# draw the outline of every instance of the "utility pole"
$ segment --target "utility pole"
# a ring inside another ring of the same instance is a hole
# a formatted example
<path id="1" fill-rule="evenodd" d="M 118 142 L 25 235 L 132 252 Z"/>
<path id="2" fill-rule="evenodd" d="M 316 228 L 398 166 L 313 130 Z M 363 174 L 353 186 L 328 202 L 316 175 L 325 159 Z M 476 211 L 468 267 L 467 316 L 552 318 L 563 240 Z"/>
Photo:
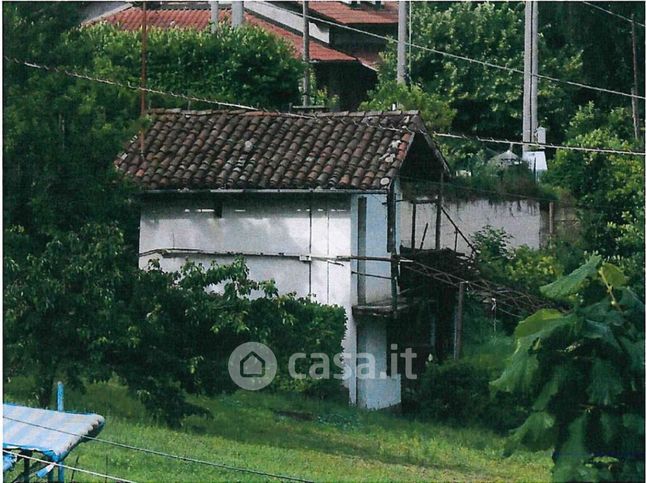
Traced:
<path id="1" fill-rule="evenodd" d="M 243 23 L 244 17 L 244 2 L 241 0 L 234 0 L 231 4 L 232 11 L 231 20 L 231 24 L 234 28 L 239 26 Z"/>
<path id="2" fill-rule="evenodd" d="M 211 30 L 211 34 L 216 33 L 218 24 L 219 14 L 219 2 L 217 1 L 210 1 L 210 8 L 211 18 L 210 16 L 211 24 L 210 28 Z"/>
<path id="3" fill-rule="evenodd" d="M 401 84 L 405 84 L 406 66 L 406 52 L 407 30 L 407 0 L 399 0 L 398 5 L 398 32 L 397 55 L 397 83 Z"/>
<path id="4" fill-rule="evenodd" d="M 306 0 L 302 2 L 303 32 L 303 53 L 302 57 L 305 65 L 303 80 L 302 84 L 303 92 L 303 105 L 307 107 L 310 103 L 310 72 L 309 65 L 310 61 L 309 44 L 309 27 L 308 8 L 308 4 Z"/>
<path id="5" fill-rule="evenodd" d="M 142 118 L 146 113 L 146 91 L 145 91 L 147 84 L 147 12 L 146 3 L 144 0 L 142 7 L 142 11 L 143 15 L 142 20 L 142 44 L 141 57 L 140 102 L 140 114 Z M 140 151 L 142 156 L 145 156 L 145 138 L 144 129 L 142 128 L 140 132 Z"/>
<path id="6" fill-rule="evenodd" d="M 537 104 L 538 82 L 538 2 L 531 0 L 525 2 L 525 24 L 524 47 L 524 77 L 523 100 L 523 151 L 529 150 L 529 144 L 536 141 L 536 131 L 538 127 L 538 108 Z"/>
<path id="7" fill-rule="evenodd" d="M 632 33 L 632 46 L 633 68 L 633 80 L 634 84 L 632 90 L 632 107 L 634 130 L 635 140 L 640 141 L 640 124 L 638 106 L 638 101 L 636 97 L 638 94 L 638 71 L 637 54 L 636 39 L 634 15 L 633 13 L 631 25 Z"/>

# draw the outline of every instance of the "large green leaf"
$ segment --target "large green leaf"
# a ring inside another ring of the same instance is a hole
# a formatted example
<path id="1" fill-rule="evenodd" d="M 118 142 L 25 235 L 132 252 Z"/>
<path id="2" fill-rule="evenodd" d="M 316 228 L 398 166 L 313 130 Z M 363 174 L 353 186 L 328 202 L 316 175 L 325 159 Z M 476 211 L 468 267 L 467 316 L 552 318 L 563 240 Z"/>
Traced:
<path id="1" fill-rule="evenodd" d="M 636 414 L 631 413 L 627 414 L 624 414 L 622 418 L 625 429 L 632 432 L 635 432 L 638 436 L 643 437 L 645 431 L 644 418 L 643 414 Z"/>
<path id="2" fill-rule="evenodd" d="M 533 409 L 539 411 L 545 411 L 553 396 L 555 396 L 567 381 L 569 372 L 567 366 L 556 366 L 553 374 L 547 383 L 546 382 L 533 405 Z"/>
<path id="3" fill-rule="evenodd" d="M 623 287 L 618 290 L 620 294 L 619 303 L 622 308 L 626 311 L 628 311 L 634 314 L 639 318 L 643 318 L 645 310 L 644 304 L 638 297 L 629 287 Z"/>
<path id="4" fill-rule="evenodd" d="M 610 323 L 617 326 L 623 325 L 625 320 L 621 312 L 612 306 L 610 302 L 606 297 L 602 301 L 595 303 L 584 308 L 580 309 L 579 313 L 591 320 L 604 323 Z"/>
<path id="5" fill-rule="evenodd" d="M 620 269 L 616 266 L 610 263 L 605 262 L 600 269 L 600 273 L 604 279 L 611 287 L 615 288 L 619 288 L 624 286 L 627 282 L 627 278 Z"/>
<path id="6" fill-rule="evenodd" d="M 615 398 L 623 392 L 623 388 L 620 376 L 615 367 L 609 362 L 598 358 L 593 364 L 590 376 L 591 380 L 587 390 L 591 403 L 606 406 L 613 404 Z"/>
<path id="7" fill-rule="evenodd" d="M 598 481 L 598 473 L 596 469 L 585 464 L 591 456 L 585 444 L 588 419 L 588 413 L 583 413 L 570 424 L 567 429 L 567 437 L 560 449 L 554 456 L 555 464 L 553 471 L 553 479 L 556 481 Z"/>
<path id="8" fill-rule="evenodd" d="M 537 312 L 520 322 L 516 328 L 514 334 L 517 338 L 528 336 L 540 331 L 548 327 L 552 327 L 556 323 L 563 320 L 563 314 L 557 310 L 553 309 L 539 309 Z"/>
<path id="9" fill-rule="evenodd" d="M 606 344 L 619 352 L 622 350 L 610 326 L 604 322 L 598 322 L 591 320 L 585 319 L 581 327 L 581 336 L 587 339 L 596 339 Z"/>
<path id="10" fill-rule="evenodd" d="M 531 414 L 520 427 L 514 430 L 506 448 L 507 453 L 521 445 L 533 450 L 543 450 L 548 449 L 554 446 L 558 430 L 554 416 L 544 411 L 538 411 Z"/>
<path id="11" fill-rule="evenodd" d="M 551 299 L 564 299 L 576 293 L 582 289 L 588 279 L 597 273 L 597 268 L 602 259 L 599 255 L 594 255 L 583 265 L 572 272 L 568 275 L 540 288 L 542 294 Z"/>
<path id="12" fill-rule="evenodd" d="M 622 429 L 621 426 L 622 420 L 620 416 L 606 412 L 602 412 L 599 418 L 599 423 L 602 440 L 606 446 L 611 447 L 613 444 L 615 439 L 620 433 Z"/>
<path id="13" fill-rule="evenodd" d="M 645 358 L 644 341 L 643 337 L 633 341 L 620 335 L 619 341 L 624 348 L 630 362 L 629 366 L 632 371 L 637 372 L 643 375 L 644 371 Z"/>
<path id="14" fill-rule="evenodd" d="M 528 352 L 532 341 L 530 336 L 518 340 L 516 350 L 512 356 L 504 371 L 499 378 L 492 382 L 491 385 L 494 390 L 500 390 L 508 392 L 514 392 L 516 391 L 527 392 L 532 384 L 534 376 L 538 368 L 538 360 L 535 354 L 531 354 Z"/>

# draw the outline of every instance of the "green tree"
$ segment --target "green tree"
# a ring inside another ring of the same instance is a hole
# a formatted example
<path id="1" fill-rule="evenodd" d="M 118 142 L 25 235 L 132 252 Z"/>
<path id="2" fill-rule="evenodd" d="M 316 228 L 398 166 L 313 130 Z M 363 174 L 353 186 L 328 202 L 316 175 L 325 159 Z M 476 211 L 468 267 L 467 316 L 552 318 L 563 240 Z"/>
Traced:
<path id="1" fill-rule="evenodd" d="M 588 84 L 629 93 L 633 83 L 632 35 L 630 22 L 603 12 L 582 2 L 544 2 L 539 5 L 539 28 L 544 32 L 547 42 L 556 49 L 575 44 L 581 53 L 582 66 L 577 81 Z M 630 106 L 629 101 L 625 98 L 596 91 L 575 88 L 570 90 L 577 105 L 583 105 L 590 101 L 607 110 L 617 107 Z M 644 7 L 638 3 L 617 1 L 619 2 L 594 2 L 595 5 L 628 18 L 634 17 L 636 21 L 644 24 Z M 636 24 L 637 59 L 644 59 L 644 29 Z M 643 96 L 644 70 L 641 65 L 638 69 L 638 82 L 639 94 Z M 642 120 L 644 111 L 643 103 L 639 103 Z"/>
<path id="2" fill-rule="evenodd" d="M 62 230 L 76 230 L 88 222 L 123 221 L 127 242 L 137 244 L 136 215 L 127 183 L 116 178 L 112 162 L 125 140 L 131 138 L 145 121 L 139 119 L 138 93 L 132 90 L 70 77 L 60 73 L 37 70 L 5 60 L 3 84 L 5 226 L 21 225 L 27 234 L 38 239 L 41 248 L 52 233 Z M 221 28 L 217 35 L 193 30 L 150 30 L 148 73 L 150 87 L 268 108 L 278 108 L 298 99 L 298 82 L 302 67 L 284 42 L 255 27 L 249 26 L 239 29 Z M 3 4 L 7 56 L 71 69 L 138 86 L 141 41 L 139 32 L 125 32 L 107 25 L 78 29 L 78 4 L 24 3 Z M 159 107 L 188 107 L 187 103 L 171 97 L 149 96 L 149 104 Z"/>
<path id="3" fill-rule="evenodd" d="M 643 288 L 644 270 L 644 241 L 643 218 L 644 194 L 644 162 L 642 157 L 600 153 L 593 153 L 559 150 L 546 173 L 545 181 L 567 189 L 577 200 L 582 227 L 582 246 L 589 251 L 596 251 L 606 257 L 611 257 L 626 270 L 637 290 Z M 628 111 L 623 108 L 616 108 L 606 115 L 596 108 L 592 102 L 578 110 L 567 128 L 567 142 L 575 145 L 596 146 L 626 150 L 637 149 L 635 142 L 630 140 L 632 136 Z"/>
<path id="4" fill-rule="evenodd" d="M 641 481 L 644 477 L 644 305 L 626 284 L 627 279 L 615 265 L 602 262 L 600 256 L 593 256 L 582 266 L 570 274 L 542 288 L 542 294 L 559 302 L 571 304 L 574 308 L 565 312 L 544 308 L 521 322 L 515 330 L 516 349 L 501 377 L 492 383 L 496 389 L 523 394 L 533 401 L 531 412 L 523 424 L 514 431 L 509 441 L 508 452 L 522 445 L 534 450 L 553 449 L 553 477 L 555 481 Z"/>
<path id="5" fill-rule="evenodd" d="M 380 82 L 376 89 L 368 93 L 370 100 L 361 104 L 360 108 L 366 110 L 391 110 L 394 103 L 399 110 L 419 110 L 421 115 L 429 129 L 441 131 L 449 129 L 456 112 L 450 107 L 448 102 L 438 95 L 426 93 L 420 86 L 414 85 L 408 86 L 396 83 L 394 80 Z"/>
<path id="6" fill-rule="evenodd" d="M 107 379 L 110 375 L 109 366 L 105 365 L 105 354 L 113 351 L 124 327 L 123 314 L 117 309 L 122 297 L 123 280 L 129 276 L 130 261 L 125 254 L 123 234 L 117 228 L 104 225 L 89 225 L 77 232 L 71 232 L 55 235 L 40 254 L 28 254 L 22 259 L 14 258 L 10 250 L 5 250 L 4 263 L 5 286 L 4 291 L 4 358 L 5 376 L 30 375 L 34 377 L 38 403 L 44 407 L 48 406 L 55 377 L 61 377 L 74 386 L 82 386 L 83 379 Z M 8 234 L 11 244 L 21 244 L 26 235 L 22 230 L 14 229 Z"/>
<path id="7" fill-rule="evenodd" d="M 522 76 L 444 56 L 418 48 L 411 48 L 410 79 L 426 93 L 444 101 L 456 113 L 450 128 L 456 131 L 496 137 L 520 139 L 522 106 Z M 413 43 L 430 48 L 523 70 L 524 5 L 520 3 L 420 2 L 413 5 L 412 27 Z M 541 82 L 539 86 L 540 122 L 549 129 L 552 140 L 557 142 L 561 125 L 569 119 L 574 109 L 570 88 L 549 82 Z M 540 73 L 567 79 L 578 78 L 581 69 L 580 52 L 569 44 L 555 50 L 546 39 L 550 25 L 544 25 L 540 33 Z M 394 79 L 396 58 L 395 47 L 392 43 L 384 55 L 384 62 L 379 71 L 379 85 L 374 92 L 375 100 L 379 100 L 385 86 Z M 481 149 L 481 145 L 468 146 L 462 141 L 453 156 L 458 161 L 463 157 L 462 152 L 476 152 Z"/>
<path id="8" fill-rule="evenodd" d="M 43 248 L 45 243 L 58 233 L 73 230 L 77 231 L 87 223 L 109 223 L 116 220 L 126 229 L 127 241 L 134 244 L 137 237 L 136 218 L 129 186 L 117 178 L 111 162 L 123 141 L 134 134 L 137 116 L 132 114 L 132 108 L 136 103 L 136 93 L 122 91 L 114 87 L 70 78 L 61 74 L 36 70 L 4 60 L 3 102 L 4 208 L 4 227 L 21 226 L 34 252 Z M 9 57 L 59 65 L 75 61 L 77 52 L 65 47 L 67 32 L 75 23 L 77 6 L 58 3 L 30 4 L 3 4 L 7 53 Z"/>
<path id="9" fill-rule="evenodd" d="M 324 352 L 330 357 L 339 352 L 346 321 L 343 308 L 323 306 L 291 295 L 279 295 L 272 281 L 258 282 L 251 280 L 244 260 L 238 259 L 228 265 L 213 265 L 209 268 L 187 262 L 179 272 L 163 272 L 157 262 L 144 271 L 131 264 L 122 232 L 116 227 L 97 224 L 87 226 L 78 231 L 55 235 L 39 255 L 29 254 L 20 260 L 5 253 L 5 324 L 4 357 L 5 377 L 32 375 L 37 403 L 44 408 L 49 405 L 55 378 L 61 378 L 74 387 L 83 388 L 86 382 L 107 380 L 116 375 L 152 414 L 176 426 L 185 415 L 201 411 L 186 401 L 186 394 L 212 394 L 236 389 L 228 374 L 228 357 L 239 344 L 250 341 L 263 342 L 275 350 L 282 376 L 277 379 L 275 387 L 327 395 L 338 387 L 338 380 L 293 382 L 286 375 L 289 355 L 296 352 Z M 20 244 L 26 235 L 15 228 L 8 235 L 10 244 Z M 214 286 L 222 287 L 221 292 L 209 291 Z"/>

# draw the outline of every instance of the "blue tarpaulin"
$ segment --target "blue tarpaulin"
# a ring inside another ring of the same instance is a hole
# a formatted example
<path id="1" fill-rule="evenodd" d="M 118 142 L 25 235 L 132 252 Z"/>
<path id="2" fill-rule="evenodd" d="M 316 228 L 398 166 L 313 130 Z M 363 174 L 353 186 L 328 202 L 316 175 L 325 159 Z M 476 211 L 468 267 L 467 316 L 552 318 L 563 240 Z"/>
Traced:
<path id="1" fill-rule="evenodd" d="M 78 414 L 33 408 L 7 404 L 3 404 L 3 449 L 10 450 L 32 451 L 42 453 L 49 461 L 58 462 L 63 460 L 75 446 L 82 442 L 84 436 L 96 436 L 106 423 L 102 416 L 95 414 Z"/>
<path id="2" fill-rule="evenodd" d="M 10 470 L 14 467 L 17 457 L 15 454 L 3 454 L 3 473 Z"/>

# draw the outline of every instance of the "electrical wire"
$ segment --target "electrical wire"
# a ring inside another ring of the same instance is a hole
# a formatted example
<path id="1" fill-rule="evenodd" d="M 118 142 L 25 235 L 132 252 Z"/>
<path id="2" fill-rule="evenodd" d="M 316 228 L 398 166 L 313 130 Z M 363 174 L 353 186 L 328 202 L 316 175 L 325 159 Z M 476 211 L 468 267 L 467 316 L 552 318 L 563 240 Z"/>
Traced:
<path id="1" fill-rule="evenodd" d="M 377 123 L 369 123 L 373 116 L 365 116 L 362 121 L 349 121 L 334 115 L 312 115 L 272 111 L 253 106 L 216 100 L 156 89 L 146 88 L 136 85 L 88 75 L 57 67 L 53 67 L 28 61 L 12 58 L 5 56 L 5 60 L 36 69 L 63 74 L 71 77 L 137 91 L 144 91 L 159 95 L 164 95 L 189 101 L 202 102 L 208 104 L 256 112 L 322 121 L 328 121 L 332 119 L 345 125 L 368 126 L 400 133 L 431 135 L 439 137 L 477 141 L 482 143 L 511 144 L 520 145 L 524 142 L 506 139 L 433 131 L 428 131 L 421 129 L 411 129 L 407 127 L 397 128 L 387 126 Z M 536 146 L 555 149 L 636 156 L 646 156 L 646 152 L 627 150 L 621 150 L 605 148 L 596 148 L 580 146 L 561 145 L 533 142 L 531 146 Z"/>
<path id="2" fill-rule="evenodd" d="M 494 68 L 508 72 L 524 75 L 524 71 L 520 69 L 471 58 L 469 57 L 440 50 L 408 42 L 404 42 L 412 47 L 429 52 L 458 60 L 480 65 L 490 68 Z M 646 100 L 646 97 L 620 91 L 613 90 L 558 78 L 541 74 L 534 74 L 535 77 L 557 83 L 565 84 L 581 88 L 637 99 Z M 370 32 L 336 22 L 310 15 L 310 20 L 330 25 L 339 28 L 369 36 L 390 42 L 398 42 L 394 38 L 383 35 Z M 281 7 L 275 6 L 275 8 L 294 13 L 296 13 Z"/>
<path id="3" fill-rule="evenodd" d="M 534 142 L 528 143 L 524 143 L 507 139 L 503 139 L 470 135 L 430 131 L 430 134 L 440 137 L 477 141 L 483 143 L 514 145 L 528 144 L 532 146 L 565 150 L 611 154 L 646 156 L 646 152 L 605 148 L 598 148 L 579 146 L 561 145 L 549 143 Z"/>
<path id="4" fill-rule="evenodd" d="M 177 98 L 188 101 L 198 102 L 225 107 L 254 111 L 262 110 L 252 106 L 215 100 L 206 98 L 177 93 L 170 91 L 164 91 L 132 84 L 129 82 L 122 82 L 104 78 L 84 74 L 59 67 L 54 67 L 37 63 L 4 56 L 5 60 L 35 69 L 64 74 L 66 76 L 136 91 L 167 96 Z"/>
<path id="5" fill-rule="evenodd" d="M 25 459 L 37 462 L 46 464 L 48 466 L 52 465 L 61 468 L 73 470 L 73 471 L 115 481 L 127 483 L 136 483 L 132 480 L 130 480 L 123 478 L 117 477 L 88 470 L 63 464 L 41 459 L 29 456 L 22 454 L 17 455 L 9 450 L 3 449 L 3 453 L 8 454 L 14 455 L 21 459 Z"/>
<path id="6" fill-rule="evenodd" d="M 599 10 L 607 14 L 621 19 L 630 23 L 633 23 L 643 28 L 646 28 L 646 25 L 617 13 L 611 11 L 603 8 L 590 2 L 582 1 L 582 3 Z"/>
<path id="7" fill-rule="evenodd" d="M 65 434 L 80 437 L 85 440 L 90 440 L 122 448 L 177 460 L 219 468 L 234 471 L 243 472 L 277 479 L 310 483 L 310 480 L 290 476 L 275 474 L 247 468 L 238 467 L 231 465 L 184 456 L 176 455 L 157 450 L 143 448 L 128 444 L 71 432 L 60 429 L 34 423 L 13 418 L 3 415 L 3 418 L 11 421 Z"/>

